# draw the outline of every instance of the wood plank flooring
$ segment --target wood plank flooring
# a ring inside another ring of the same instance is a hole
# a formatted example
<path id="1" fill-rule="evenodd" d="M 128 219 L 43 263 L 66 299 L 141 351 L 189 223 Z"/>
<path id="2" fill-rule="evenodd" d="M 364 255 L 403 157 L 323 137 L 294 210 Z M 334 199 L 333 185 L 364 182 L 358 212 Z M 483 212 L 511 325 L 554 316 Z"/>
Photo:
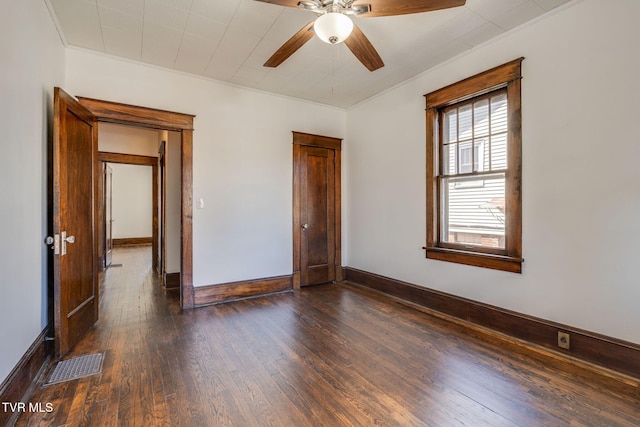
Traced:
<path id="1" fill-rule="evenodd" d="M 106 352 L 103 371 L 100 375 L 36 389 L 30 402 L 53 405 L 52 413 L 25 412 L 18 420 L 17 426 L 480 426 L 640 426 L 640 394 L 636 383 L 622 382 L 558 358 L 528 350 L 525 346 L 449 322 L 379 294 L 349 285 L 324 285 L 287 293 L 213 306 L 180 313 L 177 291 L 165 291 L 151 271 L 151 252 L 148 248 L 119 248 L 114 251 L 114 262 L 124 266 L 109 269 L 101 282 L 100 320 L 66 358 L 102 351 Z"/>

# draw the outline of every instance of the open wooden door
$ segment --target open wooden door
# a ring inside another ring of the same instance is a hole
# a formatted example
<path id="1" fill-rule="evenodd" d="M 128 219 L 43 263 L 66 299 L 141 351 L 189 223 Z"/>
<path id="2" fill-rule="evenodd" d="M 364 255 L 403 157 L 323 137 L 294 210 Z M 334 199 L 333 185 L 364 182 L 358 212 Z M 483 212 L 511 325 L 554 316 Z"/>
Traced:
<path id="1" fill-rule="evenodd" d="M 69 351 L 72 347 L 98 319 L 98 250 L 93 225 L 94 217 L 98 212 L 96 203 L 97 183 L 97 122 L 93 114 L 72 97 L 59 88 L 54 89 L 54 126 L 52 178 L 53 182 L 54 284 L 54 316 L 56 357 L 60 357 Z"/>

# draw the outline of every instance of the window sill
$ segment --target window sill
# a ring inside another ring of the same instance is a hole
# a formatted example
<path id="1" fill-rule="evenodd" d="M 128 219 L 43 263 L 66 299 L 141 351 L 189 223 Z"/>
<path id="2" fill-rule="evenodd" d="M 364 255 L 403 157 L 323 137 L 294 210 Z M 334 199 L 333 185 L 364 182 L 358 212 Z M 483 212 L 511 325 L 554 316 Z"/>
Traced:
<path id="1" fill-rule="evenodd" d="M 468 265 L 493 269 L 516 273 L 521 273 L 523 259 L 509 256 L 489 254 L 460 250 L 436 247 L 425 247 L 426 253 L 426 258 L 431 259 L 451 262 Z"/>

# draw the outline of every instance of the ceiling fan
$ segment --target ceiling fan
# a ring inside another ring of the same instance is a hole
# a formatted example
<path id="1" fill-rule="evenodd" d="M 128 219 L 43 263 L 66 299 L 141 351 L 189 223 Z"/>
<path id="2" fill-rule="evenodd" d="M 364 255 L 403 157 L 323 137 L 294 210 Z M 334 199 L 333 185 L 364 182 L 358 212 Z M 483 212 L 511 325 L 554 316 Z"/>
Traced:
<path id="1" fill-rule="evenodd" d="M 344 42 L 357 59 L 370 71 L 374 71 L 384 66 L 383 61 L 369 40 L 352 20 L 350 16 L 369 17 L 375 17 L 411 14 L 463 6 L 467 0 L 255 0 L 257 1 L 306 10 L 317 14 L 318 18 L 306 25 L 281 46 L 265 63 L 264 67 L 277 67 L 313 37 L 314 33 L 322 40 L 327 43 L 334 44 Z"/>

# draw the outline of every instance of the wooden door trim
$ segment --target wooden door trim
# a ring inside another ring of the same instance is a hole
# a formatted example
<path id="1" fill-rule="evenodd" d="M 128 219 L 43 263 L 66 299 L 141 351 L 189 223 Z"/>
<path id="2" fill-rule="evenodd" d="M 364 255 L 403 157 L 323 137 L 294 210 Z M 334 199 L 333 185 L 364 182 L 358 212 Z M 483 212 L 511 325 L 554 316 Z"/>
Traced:
<path id="1" fill-rule="evenodd" d="M 109 163 L 129 164 L 134 165 L 153 166 L 157 166 L 157 157 L 116 153 L 98 151 L 98 157 L 99 161 Z"/>
<path id="2" fill-rule="evenodd" d="M 330 149 L 337 150 L 341 150 L 342 139 L 324 136 L 305 133 L 293 131 L 293 144 L 317 147 Z"/>
<path id="3" fill-rule="evenodd" d="M 323 148 L 334 150 L 335 161 L 334 176 L 334 188 L 335 210 L 334 218 L 335 224 L 335 269 L 337 282 L 342 281 L 343 277 L 341 262 L 342 257 L 341 248 L 341 151 L 342 139 L 293 131 L 293 231 L 293 289 L 300 289 L 301 285 L 301 211 L 300 195 L 302 183 L 301 169 L 300 164 L 302 153 L 301 147 L 305 146 Z"/>
<path id="4" fill-rule="evenodd" d="M 133 125 L 156 129 L 176 131 L 189 130 L 193 130 L 193 123 L 194 115 L 172 112 L 168 111 L 113 102 L 83 97 L 77 97 L 80 103 L 90 110 L 100 121 L 118 124 Z"/>
<path id="5" fill-rule="evenodd" d="M 98 151 L 98 160 L 101 164 L 110 163 L 124 164 L 140 166 L 152 166 L 152 269 L 157 270 L 158 266 L 159 240 L 159 218 L 158 214 L 159 210 L 158 191 L 158 157 L 105 152 Z M 98 230 L 102 230 L 104 226 L 104 207 L 103 205 L 98 216 L 99 222 L 99 226 Z M 104 174 L 99 174 L 99 188 L 103 188 L 104 184 Z M 102 237 L 98 239 L 101 241 L 101 248 L 105 245 Z M 104 196 L 100 202 L 104 203 Z"/>
<path id="6" fill-rule="evenodd" d="M 160 250 L 158 257 L 159 259 L 157 272 L 162 275 L 164 285 L 166 286 L 166 275 L 165 271 L 166 265 L 166 186 L 167 175 L 166 170 L 166 147 L 167 141 L 162 140 L 158 152 L 158 156 L 159 178 L 160 182 L 159 187 L 159 195 L 160 228 L 159 232 L 161 237 L 159 242 Z M 178 279 L 174 285 L 175 289 L 179 287 L 179 276 Z"/>
<path id="7" fill-rule="evenodd" d="M 107 197 L 112 198 L 112 176 L 113 170 L 105 162 L 101 162 L 98 160 L 101 172 L 97 177 L 99 182 L 98 189 L 98 201 L 100 207 L 96 215 L 96 219 L 99 225 L 98 230 L 98 243 L 99 249 L 98 254 L 99 266 L 99 270 L 103 271 L 110 266 L 111 263 L 107 263 L 107 255 L 108 251 L 107 242 L 107 221 L 106 214 L 107 208 L 106 203 Z M 111 173 L 109 185 L 109 193 L 105 192 L 106 188 L 106 183 L 105 179 L 108 169 L 111 169 Z M 113 249 L 112 224 L 109 230 L 111 233 L 111 249 Z M 112 214 L 112 200 L 110 200 L 109 207 L 111 210 L 110 214 Z"/>
<path id="8" fill-rule="evenodd" d="M 193 209 L 192 191 L 193 187 L 193 123 L 194 115 L 185 114 L 94 99 L 90 98 L 78 97 L 79 101 L 95 115 L 99 122 L 105 122 L 166 130 L 177 131 L 181 133 L 181 280 L 181 309 L 190 309 L 194 307 L 193 292 L 193 225 L 192 221 Z"/>

